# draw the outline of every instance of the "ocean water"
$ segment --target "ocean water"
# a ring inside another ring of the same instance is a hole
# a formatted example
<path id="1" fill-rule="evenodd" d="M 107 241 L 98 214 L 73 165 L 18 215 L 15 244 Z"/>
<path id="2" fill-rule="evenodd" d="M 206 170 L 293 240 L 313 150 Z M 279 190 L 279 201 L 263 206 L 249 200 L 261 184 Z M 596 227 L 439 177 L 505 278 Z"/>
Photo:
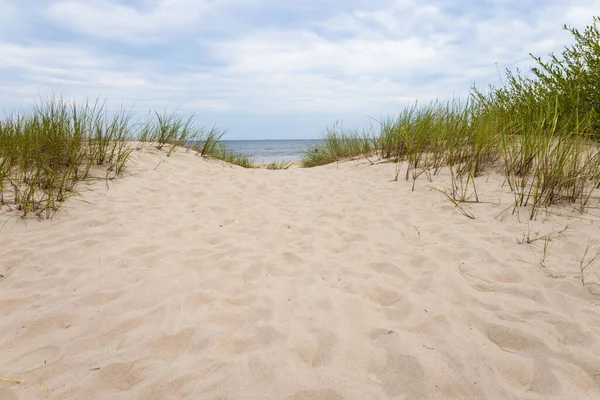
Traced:
<path id="1" fill-rule="evenodd" d="M 320 140 L 313 140 L 222 140 L 222 142 L 228 150 L 240 154 L 250 157 L 256 162 L 289 161 L 297 161 L 301 159 L 304 152 L 312 145 Z"/>

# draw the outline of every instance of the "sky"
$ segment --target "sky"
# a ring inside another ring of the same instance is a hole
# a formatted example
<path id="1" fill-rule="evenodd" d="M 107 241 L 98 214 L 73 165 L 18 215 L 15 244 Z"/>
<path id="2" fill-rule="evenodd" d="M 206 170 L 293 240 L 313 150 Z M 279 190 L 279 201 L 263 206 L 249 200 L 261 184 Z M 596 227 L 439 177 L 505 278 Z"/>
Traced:
<path id="1" fill-rule="evenodd" d="M 583 0 L 345 0 L 70 0 L 0 0 L 0 110 L 4 113 L 30 109 L 36 101 L 56 94 L 75 101 L 105 99 L 110 110 L 125 107 L 141 118 L 153 112 L 175 111 L 194 115 L 198 123 L 227 130 L 224 139 L 288 139 L 319 138 L 339 120 L 347 128 L 365 128 L 409 105 L 468 96 L 470 88 L 501 84 L 505 69 L 528 71 L 534 63 L 529 54 L 545 57 L 572 43 L 572 36 L 561 28 L 565 24 L 582 29 L 591 24 L 593 15 L 600 15 L 599 2 Z"/>

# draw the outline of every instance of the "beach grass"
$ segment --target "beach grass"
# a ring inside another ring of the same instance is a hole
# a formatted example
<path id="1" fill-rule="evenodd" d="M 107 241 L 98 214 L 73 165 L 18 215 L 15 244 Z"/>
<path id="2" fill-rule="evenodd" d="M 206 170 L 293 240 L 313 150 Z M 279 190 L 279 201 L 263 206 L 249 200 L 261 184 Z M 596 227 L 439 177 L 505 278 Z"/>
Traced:
<path id="1" fill-rule="evenodd" d="M 350 131 L 343 128 L 340 123 L 336 123 L 332 128 L 328 129 L 325 138 L 309 148 L 302 154 L 302 167 L 311 167 L 328 164 L 337 161 L 371 154 L 373 150 L 373 144 L 370 135 L 356 130 Z"/>
<path id="2" fill-rule="evenodd" d="M 123 172 L 128 158 L 132 150 L 124 144 L 130 139 L 130 115 L 125 111 L 109 115 L 104 104 L 100 102 L 77 104 L 66 101 L 61 98 L 53 97 L 39 101 L 30 112 L 9 116 L 0 122 L 0 208 L 16 211 L 23 217 L 33 214 L 41 218 L 51 218 L 65 200 L 76 193 L 75 188 L 79 181 L 97 176 L 100 171 L 105 179 L 111 179 Z"/>
<path id="3" fill-rule="evenodd" d="M 262 167 L 268 170 L 286 170 L 292 167 L 293 163 L 294 162 L 284 161 L 273 161 L 269 163 L 268 163 Z"/>
<path id="4" fill-rule="evenodd" d="M 490 87 L 486 92 L 473 88 L 467 100 L 456 99 L 406 107 L 397 116 L 381 121 L 378 135 L 369 135 L 355 131 L 329 130 L 323 142 L 307 150 L 303 158 L 303 166 L 312 167 L 350 158 L 375 154 L 381 158 L 396 162 L 395 180 L 399 178 L 401 167 L 405 166 L 404 179 L 411 181 L 414 189 L 417 178 L 424 177 L 430 181 L 445 167 L 450 171 L 451 187 L 441 192 L 456 205 L 462 202 L 479 201 L 474 178 L 489 170 L 500 170 L 514 196 L 514 207 L 527 207 L 531 219 L 535 218 L 539 210 L 554 204 L 567 203 L 573 204 L 583 210 L 588 206 L 594 189 L 600 187 L 600 155 L 597 145 L 600 134 L 600 102 L 596 83 L 600 81 L 600 35 L 597 25 L 600 20 L 595 16 L 594 23 L 582 32 L 565 27 L 574 36 L 576 44 L 564 50 L 560 59 L 552 54 L 547 62 L 538 57 L 533 57 L 538 66 L 531 69 L 534 77 L 526 77 L 517 72 L 506 71 L 506 85 L 499 87 Z"/>
<path id="5" fill-rule="evenodd" d="M 589 268 L 593 268 L 596 263 L 600 261 L 600 247 L 593 249 L 596 243 L 594 240 L 590 239 L 587 244 L 584 253 L 579 260 L 580 274 L 580 279 L 584 287 L 586 284 L 585 275 L 585 271 Z"/>
<path id="6" fill-rule="evenodd" d="M 113 179 L 124 172 L 129 158 L 134 149 L 130 142 L 136 140 L 151 142 L 159 149 L 166 151 L 169 157 L 177 147 L 185 147 L 197 152 L 200 156 L 215 158 L 246 167 L 253 167 L 252 162 L 246 157 L 228 152 L 220 142 L 223 132 L 214 127 L 207 129 L 197 124 L 192 116 L 185 118 L 176 113 L 155 114 L 155 118 L 142 124 L 133 122 L 130 111 L 122 110 L 110 113 L 105 104 L 99 101 L 78 103 L 54 96 L 39 100 L 30 110 L 7 116 L 0 121 L 0 212 L 11 211 L 22 217 L 33 215 L 39 218 L 50 218 L 59 210 L 66 199 L 77 194 L 76 187 L 80 181 L 90 179 Z"/>
<path id="7" fill-rule="evenodd" d="M 153 143 L 159 150 L 168 145 L 168 150 L 167 155 L 169 156 L 178 148 L 185 148 L 193 150 L 199 155 L 206 158 L 212 158 L 217 159 L 246 168 L 254 168 L 255 166 L 252 160 L 248 157 L 231 151 L 226 148 L 220 140 L 226 132 L 214 126 L 208 129 L 196 123 L 193 116 L 184 118 L 176 112 L 162 114 L 155 112 L 155 119 L 150 120 L 145 123 L 139 136 L 139 141 Z"/>
<path id="8" fill-rule="evenodd" d="M 255 168 L 257 167 L 253 160 L 249 157 L 245 155 L 228 150 L 224 145 L 220 143 L 215 149 L 211 156 L 216 159 L 235 165 L 245 168 Z"/>

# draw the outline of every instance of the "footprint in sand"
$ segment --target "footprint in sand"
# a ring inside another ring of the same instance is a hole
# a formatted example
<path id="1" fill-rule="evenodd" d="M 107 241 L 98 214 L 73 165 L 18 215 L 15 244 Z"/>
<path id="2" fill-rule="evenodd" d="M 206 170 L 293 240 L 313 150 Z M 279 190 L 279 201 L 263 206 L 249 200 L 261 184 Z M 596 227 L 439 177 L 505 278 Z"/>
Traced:
<path id="1" fill-rule="evenodd" d="M 148 352 L 150 357 L 166 360 L 171 362 L 177 360 L 185 351 L 196 329 L 186 328 L 175 334 L 169 335 L 164 335 L 150 342 L 148 346 Z"/>
<path id="2" fill-rule="evenodd" d="M 139 366 L 135 363 L 121 363 L 114 363 L 100 368 L 99 375 L 104 386 L 109 386 L 122 391 L 127 391 L 143 380 L 147 375 L 144 370 L 144 368 Z"/>
<path id="3" fill-rule="evenodd" d="M 418 359 L 414 356 L 403 354 L 393 350 L 386 350 L 386 356 L 383 364 L 373 365 L 371 369 L 375 374 L 381 384 L 383 389 L 390 398 L 404 398 L 411 399 L 426 398 L 426 386 L 424 369 Z"/>
<path id="4" fill-rule="evenodd" d="M 499 325 L 490 324 L 483 330 L 489 340 L 505 351 L 534 351 L 547 350 L 547 346 L 539 339 L 533 336 Z"/>
<path id="5" fill-rule="evenodd" d="M 338 340 L 334 333 L 318 328 L 317 329 L 313 329 L 309 338 L 304 338 L 300 344 L 295 345 L 292 349 L 302 362 L 312 367 L 317 367 L 325 365 L 331 357 L 335 346 Z"/>
<path id="6" fill-rule="evenodd" d="M 552 354 L 546 345 L 538 338 L 520 331 L 499 325 L 489 324 L 484 328 L 484 332 L 488 339 L 502 350 L 513 354 L 514 361 L 511 362 L 520 365 L 526 360 L 533 363 L 533 373 L 526 385 L 528 391 L 534 392 L 543 395 L 556 395 L 561 393 L 561 385 L 553 370 L 552 362 L 549 358 Z"/>
<path id="7" fill-rule="evenodd" d="M 391 276 L 399 279 L 404 282 L 408 281 L 409 279 L 408 275 L 404 272 L 395 264 L 391 262 L 376 262 L 370 264 L 372 269 L 379 274 L 383 274 Z"/>

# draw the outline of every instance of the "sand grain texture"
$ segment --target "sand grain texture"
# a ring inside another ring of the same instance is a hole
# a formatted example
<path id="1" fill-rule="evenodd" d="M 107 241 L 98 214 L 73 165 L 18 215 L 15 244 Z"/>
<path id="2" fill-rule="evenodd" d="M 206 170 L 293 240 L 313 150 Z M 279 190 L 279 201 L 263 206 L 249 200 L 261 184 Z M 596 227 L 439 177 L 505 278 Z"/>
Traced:
<path id="1" fill-rule="evenodd" d="M 422 178 L 411 193 L 411 183 L 392 181 L 395 165 L 353 161 L 316 168 L 279 171 L 247 170 L 205 160 L 179 150 L 169 158 L 148 148 L 133 153 L 127 176 L 109 183 L 97 182 L 80 185 L 81 198 L 68 200 L 65 211 L 50 221 L 9 219 L 0 233 L 0 377 L 21 379 L 21 384 L 0 381 L 0 399 L 337 399 L 600 399 L 600 289 L 593 269 L 587 270 L 588 287 L 579 282 L 578 260 L 589 238 L 600 238 L 600 218 L 562 209 L 561 214 L 529 223 L 525 217 L 494 218 L 510 204 L 511 195 L 501 188 L 502 179 L 494 174 L 478 179 L 480 197 L 490 203 L 467 205 L 478 219 L 468 220 L 429 186 L 444 187 L 448 177 L 436 176 L 432 185 Z M 545 269 L 539 265 L 543 242 L 520 246 L 515 239 L 530 229 L 544 233 L 559 231 L 568 222 L 571 229 L 551 240 Z"/>

